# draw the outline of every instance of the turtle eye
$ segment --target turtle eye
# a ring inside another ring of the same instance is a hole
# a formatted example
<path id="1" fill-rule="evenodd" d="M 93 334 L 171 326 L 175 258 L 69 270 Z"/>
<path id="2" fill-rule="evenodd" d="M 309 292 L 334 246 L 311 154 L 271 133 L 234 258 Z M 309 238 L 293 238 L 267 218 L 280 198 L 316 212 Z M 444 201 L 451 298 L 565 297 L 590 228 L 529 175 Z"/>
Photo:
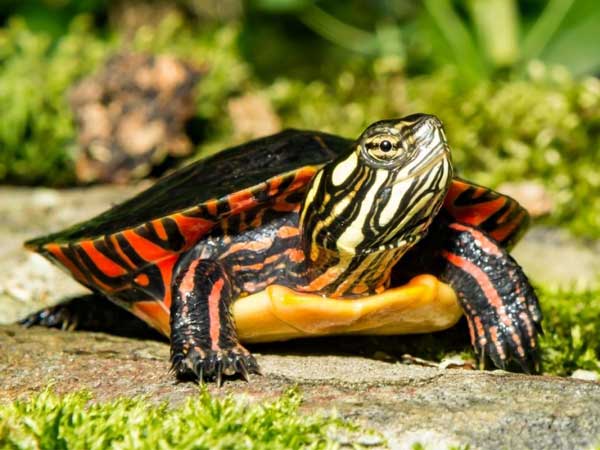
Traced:
<path id="1" fill-rule="evenodd" d="M 392 164 L 403 152 L 402 145 L 398 138 L 388 133 L 384 135 L 378 135 L 366 140 L 363 144 L 363 154 L 375 163 Z"/>
<path id="2" fill-rule="evenodd" d="M 387 140 L 380 141 L 379 148 L 381 151 L 386 153 L 392 150 L 393 146 L 391 142 Z"/>

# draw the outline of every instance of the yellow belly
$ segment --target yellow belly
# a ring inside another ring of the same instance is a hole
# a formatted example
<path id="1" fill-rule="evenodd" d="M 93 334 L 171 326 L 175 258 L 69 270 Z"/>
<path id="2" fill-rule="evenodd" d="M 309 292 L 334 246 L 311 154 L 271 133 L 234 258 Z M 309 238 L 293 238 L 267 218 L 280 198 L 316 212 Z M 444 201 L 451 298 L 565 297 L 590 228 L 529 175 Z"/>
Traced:
<path id="1" fill-rule="evenodd" d="M 421 275 L 414 278 L 407 284 L 372 296 L 350 299 L 334 299 L 318 295 L 299 293 L 283 286 L 273 285 L 262 291 L 236 300 L 232 310 L 239 337 L 242 342 L 270 342 L 305 337 L 348 334 L 389 335 L 426 333 L 443 330 L 452 326 L 460 319 L 462 312 L 455 293 L 451 287 L 430 275 Z M 132 312 L 165 335 L 170 336 L 169 310 L 161 301 L 136 302 L 132 308 Z"/>
<path id="2" fill-rule="evenodd" d="M 285 287 L 274 285 L 261 292 L 238 299 L 233 306 L 233 314 L 241 342 L 267 342 L 315 336 L 350 334 L 385 335 L 425 333 L 447 329 L 455 324 L 463 314 L 455 293 L 451 287 L 430 275 L 419 275 L 402 287 L 390 289 L 380 294 L 354 299 L 333 299 L 318 295 L 299 293 Z"/>

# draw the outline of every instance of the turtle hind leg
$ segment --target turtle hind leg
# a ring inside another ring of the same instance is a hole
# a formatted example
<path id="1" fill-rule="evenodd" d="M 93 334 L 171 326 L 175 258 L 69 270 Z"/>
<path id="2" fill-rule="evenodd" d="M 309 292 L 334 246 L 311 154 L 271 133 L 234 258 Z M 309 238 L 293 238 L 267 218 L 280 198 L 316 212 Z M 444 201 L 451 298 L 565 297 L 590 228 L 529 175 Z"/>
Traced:
<path id="1" fill-rule="evenodd" d="M 164 337 L 128 311 L 99 294 L 91 294 L 72 299 L 60 304 L 40 310 L 27 316 L 18 323 L 26 327 L 41 326 L 66 330 L 94 331 L 129 337 L 159 339 L 164 339 Z"/>
<path id="2" fill-rule="evenodd" d="M 237 374 L 247 380 L 249 373 L 260 373 L 254 357 L 239 343 L 231 312 L 231 306 L 234 296 L 233 286 L 224 268 L 214 260 L 196 260 L 183 261 L 172 287 L 171 323 L 171 355 L 172 369 L 180 379 L 214 380 L 221 386 L 223 377 Z"/>
<path id="3" fill-rule="evenodd" d="M 464 310 L 469 326 L 473 345 L 482 361 L 488 356 L 496 366 L 504 370 L 512 359 L 526 372 L 531 373 L 539 371 L 539 358 L 537 336 L 541 331 L 541 314 L 537 297 L 527 278 L 518 264 L 497 242 L 483 231 L 468 225 L 457 223 L 449 223 L 441 253 L 444 263 L 440 277 L 454 288 Z"/>

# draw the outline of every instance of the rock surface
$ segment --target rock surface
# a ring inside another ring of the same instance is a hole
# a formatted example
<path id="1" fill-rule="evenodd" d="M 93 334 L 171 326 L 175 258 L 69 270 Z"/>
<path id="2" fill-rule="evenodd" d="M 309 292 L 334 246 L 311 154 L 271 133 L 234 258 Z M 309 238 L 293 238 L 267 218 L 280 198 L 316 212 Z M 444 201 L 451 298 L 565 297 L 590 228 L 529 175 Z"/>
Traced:
<path id="1" fill-rule="evenodd" d="M 342 416 L 383 433 L 392 449 L 409 449 L 414 442 L 431 444 L 431 448 L 444 448 L 458 444 L 477 449 L 571 449 L 588 448 L 600 442 L 600 383 L 562 378 L 424 367 L 388 363 L 349 355 L 317 355 L 303 356 L 272 353 L 257 355 L 264 376 L 253 376 L 250 383 L 229 380 L 220 390 L 211 385 L 209 390 L 218 395 L 232 393 L 246 396 L 252 401 L 275 398 L 289 387 L 298 385 L 303 395 L 306 409 L 337 409 Z M 26 330 L 16 326 L 6 326 L 0 329 L 0 401 L 23 398 L 53 382 L 57 392 L 68 392 L 84 388 L 92 391 L 99 400 L 143 394 L 157 401 L 166 400 L 175 405 L 198 391 L 193 383 L 176 383 L 168 371 L 168 345 L 162 342 L 127 339 L 99 333 L 65 332 L 36 328 Z"/>

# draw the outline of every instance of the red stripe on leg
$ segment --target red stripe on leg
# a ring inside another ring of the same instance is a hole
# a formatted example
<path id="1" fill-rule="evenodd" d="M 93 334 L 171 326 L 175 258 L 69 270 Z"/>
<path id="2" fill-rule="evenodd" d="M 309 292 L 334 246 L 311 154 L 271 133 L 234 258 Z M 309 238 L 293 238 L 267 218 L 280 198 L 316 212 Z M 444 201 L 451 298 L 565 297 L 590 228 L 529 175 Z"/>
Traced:
<path id="1" fill-rule="evenodd" d="M 524 356 L 525 352 L 520 339 L 513 327 L 510 319 L 507 315 L 501 298 L 487 274 L 480 268 L 467 259 L 455 254 L 444 250 L 441 255 L 452 264 L 469 274 L 477 283 L 488 301 L 495 309 L 502 323 L 507 326 L 510 331 L 510 335 L 517 347 L 517 351 L 520 356 Z M 500 347 L 494 336 L 493 337 L 496 348 Z"/>
<path id="2" fill-rule="evenodd" d="M 481 248 L 487 253 L 491 255 L 499 257 L 503 257 L 502 253 L 496 244 L 489 239 L 481 232 L 477 230 L 458 223 L 453 223 L 449 225 L 449 227 L 458 231 L 471 233 L 475 240 L 479 242 Z"/>
<path id="3" fill-rule="evenodd" d="M 222 277 L 216 281 L 212 287 L 208 300 L 210 327 L 210 335 L 213 350 L 219 350 L 219 336 L 220 332 L 219 305 L 224 284 L 224 279 Z"/>
<path id="4" fill-rule="evenodd" d="M 194 279 L 196 267 L 200 260 L 194 260 L 190 265 L 181 282 L 179 286 L 179 290 L 181 294 L 182 298 L 184 298 L 188 294 L 192 292 L 194 288 Z"/>

